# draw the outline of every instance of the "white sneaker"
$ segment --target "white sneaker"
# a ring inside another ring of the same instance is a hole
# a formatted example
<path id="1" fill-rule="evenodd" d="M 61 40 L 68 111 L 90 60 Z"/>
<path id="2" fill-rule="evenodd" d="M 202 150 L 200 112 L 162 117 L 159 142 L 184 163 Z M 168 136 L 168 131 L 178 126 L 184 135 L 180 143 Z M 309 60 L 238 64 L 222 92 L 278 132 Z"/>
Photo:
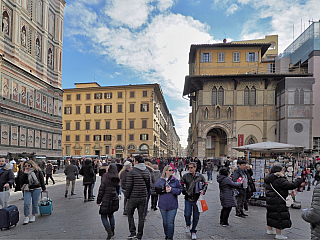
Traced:
<path id="1" fill-rule="evenodd" d="M 209 182 L 212 183 L 212 181 Z"/>
<path id="2" fill-rule="evenodd" d="M 197 233 L 192 233 L 192 239 L 197 239 L 196 234 Z"/>
<path id="3" fill-rule="evenodd" d="M 29 217 L 25 217 L 23 223 L 23 225 L 25 225 L 29 223 Z"/>
<path id="4" fill-rule="evenodd" d="M 29 221 L 30 223 L 35 222 L 35 216 L 33 215 L 32 214 Z"/>
<path id="5" fill-rule="evenodd" d="M 289 238 L 281 234 L 276 234 L 275 239 L 286 239 Z"/>
<path id="6" fill-rule="evenodd" d="M 270 235 L 276 235 L 276 229 L 272 228 L 273 229 L 267 229 L 267 234 Z"/>
<path id="7" fill-rule="evenodd" d="M 185 228 L 187 234 L 188 233 L 190 232 L 190 226 L 186 226 L 186 230 Z"/>

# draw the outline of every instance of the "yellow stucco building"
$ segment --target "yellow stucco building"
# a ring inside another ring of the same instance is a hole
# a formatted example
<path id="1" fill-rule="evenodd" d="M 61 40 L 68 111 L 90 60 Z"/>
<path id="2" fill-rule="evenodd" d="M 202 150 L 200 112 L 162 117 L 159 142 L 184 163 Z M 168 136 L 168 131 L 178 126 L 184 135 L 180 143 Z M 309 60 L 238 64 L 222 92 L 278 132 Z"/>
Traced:
<path id="1" fill-rule="evenodd" d="M 115 86 L 101 87 L 98 83 L 76 83 L 76 88 L 68 89 L 64 89 L 63 102 L 63 155 L 104 155 L 116 157 L 126 157 L 135 152 L 147 153 L 151 156 L 167 156 L 167 122 L 169 113 L 159 84 L 153 84 Z"/>

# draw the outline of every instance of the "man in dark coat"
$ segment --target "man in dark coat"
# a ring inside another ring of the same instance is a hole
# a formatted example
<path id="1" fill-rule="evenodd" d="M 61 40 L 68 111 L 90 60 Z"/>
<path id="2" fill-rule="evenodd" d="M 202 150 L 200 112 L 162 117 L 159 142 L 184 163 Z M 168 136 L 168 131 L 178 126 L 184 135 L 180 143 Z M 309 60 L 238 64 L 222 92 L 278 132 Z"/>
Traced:
<path id="1" fill-rule="evenodd" d="M 237 203 L 236 210 L 236 216 L 239 217 L 244 218 L 249 215 L 245 214 L 243 210 L 246 199 L 246 192 L 248 185 L 248 179 L 246 173 L 244 172 L 246 167 L 246 161 L 242 160 L 240 160 L 237 162 L 238 166 L 237 168 L 233 173 L 233 182 L 238 182 L 242 181 L 243 183 L 241 188 L 237 189 L 238 190 L 238 194 L 236 196 Z"/>
<path id="2" fill-rule="evenodd" d="M 146 169 L 142 156 L 136 156 L 134 161 L 134 165 L 133 169 L 129 171 L 126 180 L 126 189 L 125 196 L 128 200 L 127 205 L 127 209 L 129 228 L 130 234 L 127 239 L 141 239 L 143 234 L 144 222 L 144 212 L 146 204 L 148 194 L 150 191 L 150 173 L 148 169 Z M 133 217 L 135 209 L 138 209 L 138 213 L 139 219 L 137 236 L 136 233 L 136 227 L 134 221 L 134 217 Z"/>
<path id="3" fill-rule="evenodd" d="M 288 190 L 292 190 L 300 186 L 305 186 L 305 184 L 301 178 L 297 178 L 294 182 L 289 182 L 286 178 L 282 170 L 281 166 L 276 165 L 272 167 L 271 172 L 266 176 L 264 180 L 266 185 L 266 191 L 267 213 L 267 223 L 268 227 L 267 234 L 276 234 L 276 239 L 284 239 L 288 238 L 282 235 L 281 234 L 281 230 L 286 228 L 290 228 L 292 224 L 290 218 L 289 210 L 286 206 L 286 199 L 288 195 Z M 277 229 L 275 232 L 273 228 Z"/>

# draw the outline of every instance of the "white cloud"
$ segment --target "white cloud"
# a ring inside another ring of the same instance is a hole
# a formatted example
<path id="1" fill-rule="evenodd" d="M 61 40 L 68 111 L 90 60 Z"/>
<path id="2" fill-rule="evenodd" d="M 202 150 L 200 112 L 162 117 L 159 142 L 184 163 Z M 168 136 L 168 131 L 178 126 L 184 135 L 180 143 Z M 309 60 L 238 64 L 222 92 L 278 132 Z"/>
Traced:
<path id="1" fill-rule="evenodd" d="M 143 25 L 148 19 L 149 14 L 155 8 L 151 4 L 152 0 L 107 0 L 108 4 L 104 8 L 105 13 L 110 17 L 114 24 L 123 25 L 127 26 L 131 28 L 137 28 Z"/>
<path id="2" fill-rule="evenodd" d="M 168 9 L 173 6 L 174 2 L 173 0 L 158 0 L 158 4 L 157 7 L 162 13 L 162 11 L 166 11 Z"/>
<path id="3" fill-rule="evenodd" d="M 293 24 L 294 26 L 294 38 L 297 38 L 301 33 L 301 27 L 303 32 L 309 25 L 308 20 L 319 20 L 320 5 L 318 0 L 308 0 L 304 1 L 288 0 L 271 0 L 267 1 L 253 0 L 237 0 L 238 4 L 250 6 L 255 9 L 255 13 L 251 15 L 249 19 L 244 23 L 241 35 L 241 39 L 250 39 L 261 38 L 266 35 L 275 34 L 279 34 L 279 53 L 283 51 L 293 40 Z M 266 21 L 271 27 L 266 28 L 261 26 L 261 21 Z M 220 5 L 220 7 L 227 7 L 224 5 Z M 301 25 L 301 17 L 303 21 Z"/>
<path id="4" fill-rule="evenodd" d="M 231 13 L 232 14 L 239 9 L 238 5 L 237 4 L 234 4 L 230 5 L 230 6 L 227 10 L 227 12 L 226 10 L 228 17 Z"/>

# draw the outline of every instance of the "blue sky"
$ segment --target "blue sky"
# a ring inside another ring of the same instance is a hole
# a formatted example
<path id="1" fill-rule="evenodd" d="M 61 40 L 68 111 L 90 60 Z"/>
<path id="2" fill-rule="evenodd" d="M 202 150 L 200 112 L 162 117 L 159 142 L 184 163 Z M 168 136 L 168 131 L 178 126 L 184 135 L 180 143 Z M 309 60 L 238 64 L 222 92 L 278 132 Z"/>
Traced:
<path id="1" fill-rule="evenodd" d="M 191 44 L 210 43 L 222 42 L 226 35 L 227 41 L 262 38 L 266 35 L 279 34 L 279 54 L 302 32 L 300 31 L 309 26 L 308 20 L 319 20 L 320 5 L 318 0 L 270 0 L 266 1 L 256 0 L 67 0 L 64 16 L 64 43 L 62 88 L 73 88 L 75 82 L 90 82 L 95 80 L 102 86 L 131 84 L 160 83 L 164 93 L 169 109 L 173 116 L 177 132 L 181 139 L 182 146 L 187 146 L 188 115 L 191 110 L 187 100 L 182 98 L 182 91 L 185 77 L 188 73 L 188 55 Z M 293 25 L 295 30 L 293 35 Z"/>

